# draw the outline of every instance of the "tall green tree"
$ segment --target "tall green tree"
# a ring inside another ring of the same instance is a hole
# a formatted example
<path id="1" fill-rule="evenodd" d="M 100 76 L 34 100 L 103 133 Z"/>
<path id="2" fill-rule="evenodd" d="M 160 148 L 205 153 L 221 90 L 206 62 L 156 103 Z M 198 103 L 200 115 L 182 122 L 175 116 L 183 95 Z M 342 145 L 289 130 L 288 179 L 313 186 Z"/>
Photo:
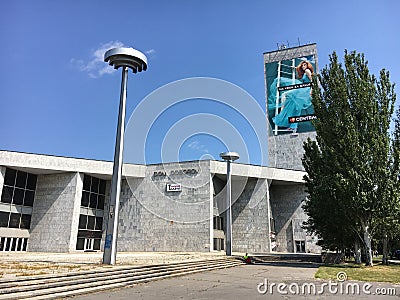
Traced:
<path id="1" fill-rule="evenodd" d="M 398 202 L 397 188 L 393 173 L 394 163 L 392 142 L 389 130 L 396 98 L 394 91 L 394 85 L 390 83 L 389 74 L 386 70 L 380 70 L 379 81 L 375 76 L 370 74 L 364 55 L 345 51 L 343 68 L 335 52 L 330 57 L 330 63 L 312 82 L 312 100 L 317 118 L 314 122 L 317 134 L 316 141 L 308 139 L 304 144 L 305 153 L 303 159 L 303 164 L 307 173 L 305 179 L 309 195 L 303 207 L 310 218 L 305 225 L 310 232 L 318 234 L 325 244 L 339 248 L 346 248 L 350 243 L 363 245 L 367 256 L 367 265 L 372 265 L 371 238 L 388 223 L 383 220 L 383 216 L 394 215 L 388 210 Z"/>

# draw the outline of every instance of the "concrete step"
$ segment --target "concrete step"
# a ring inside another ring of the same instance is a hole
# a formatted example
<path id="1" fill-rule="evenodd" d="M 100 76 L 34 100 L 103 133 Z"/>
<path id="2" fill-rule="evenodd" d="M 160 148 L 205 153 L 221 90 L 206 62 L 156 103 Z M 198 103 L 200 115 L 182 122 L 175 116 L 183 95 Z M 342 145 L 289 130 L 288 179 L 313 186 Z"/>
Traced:
<path id="1" fill-rule="evenodd" d="M 322 261 L 321 256 L 320 254 L 298 253 L 270 253 L 266 254 L 257 254 L 251 255 L 254 260 L 263 261 L 267 262 L 268 261 L 287 261 L 308 262 L 321 263 Z"/>
<path id="2" fill-rule="evenodd" d="M 128 271 L 132 272 L 133 271 L 155 271 L 159 269 L 163 269 L 167 266 L 164 264 L 160 264 L 156 265 L 127 266 L 114 266 L 96 267 L 90 270 L 81 271 L 65 273 L 37 275 L 31 276 L 26 276 L 14 278 L 0 278 L 0 294 L 4 293 L 4 289 L 18 286 L 33 285 L 44 283 L 58 282 L 62 280 L 66 280 L 73 277 L 77 279 L 82 278 L 87 278 L 88 276 L 100 278 L 105 275 L 108 276 L 114 274 L 124 274 Z M 197 265 L 200 261 L 189 261 L 191 262 L 169 263 L 168 266 L 171 267 L 184 265 L 186 266 Z M 226 259 L 215 259 L 211 262 L 226 261 Z"/>
<path id="3" fill-rule="evenodd" d="M 46 276 L 32 276 L 29 278 L 17 278 L 13 281 L 9 279 L 0 281 L 0 299 L 54 299 L 87 293 L 124 287 L 138 283 L 161 279 L 210 270 L 231 267 L 244 263 L 233 258 L 226 258 L 224 259 L 180 263 L 152 266 L 112 268 L 108 270 L 103 270 L 99 273 L 81 272 L 77 272 L 74 274 L 69 274 Z"/>
<path id="4" fill-rule="evenodd" d="M 99 272 L 97 271 L 71 274 L 66 274 L 69 276 L 62 276 L 61 273 L 59 277 L 41 278 L 34 278 L 26 279 L 22 277 L 21 280 L 4 283 L 0 283 L 0 294 L 4 294 L 12 292 L 15 292 L 32 289 L 32 286 L 38 285 L 38 288 L 42 287 L 44 288 L 55 287 L 72 284 L 79 280 L 80 283 L 90 282 L 94 280 L 100 281 L 99 280 L 119 278 L 121 275 L 126 276 L 142 276 L 151 275 L 161 271 L 165 271 L 166 265 L 135 267 L 112 270 L 103 270 Z M 190 262 L 192 263 L 168 264 L 168 271 L 177 271 L 204 265 L 202 262 Z M 210 261 L 209 265 L 222 263 L 220 261 Z M 222 262 L 226 262 L 224 259 Z"/>

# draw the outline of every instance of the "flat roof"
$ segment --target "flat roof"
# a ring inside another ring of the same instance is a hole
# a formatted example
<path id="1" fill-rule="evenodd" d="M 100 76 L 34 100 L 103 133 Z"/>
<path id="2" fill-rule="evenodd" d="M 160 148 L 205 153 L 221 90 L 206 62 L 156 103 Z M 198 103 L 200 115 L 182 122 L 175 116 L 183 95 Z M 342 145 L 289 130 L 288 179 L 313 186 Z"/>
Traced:
<path id="1" fill-rule="evenodd" d="M 309 43 L 311 44 L 306 44 L 294 47 L 290 47 L 282 49 L 279 49 L 271 51 L 264 52 L 263 55 L 266 54 L 268 54 L 276 52 L 285 51 L 293 49 L 297 49 L 299 48 L 306 47 L 314 45 L 316 45 L 316 43 Z"/>
<path id="2" fill-rule="evenodd" d="M 69 172 L 78 172 L 88 174 L 96 175 L 101 178 L 106 179 L 111 178 L 113 169 L 113 162 L 89 159 L 66 157 L 10 151 L 0 150 L 0 166 L 5 166 L 28 172 L 35 174 L 51 174 Z M 271 180 L 276 184 L 283 184 L 304 183 L 303 177 L 306 173 L 301 171 L 273 168 L 261 166 L 237 163 L 231 163 L 231 172 L 232 176 L 242 177 L 263 178 Z M 123 165 L 123 177 L 131 177 L 144 178 L 146 174 L 147 165 L 125 163 Z M 210 167 L 210 174 L 226 175 L 226 162 L 222 161 L 206 160 L 199 162 L 209 163 Z M 173 162 L 148 165 L 149 166 L 166 165 L 170 166 L 184 164 L 192 164 L 200 160 L 195 161 Z"/>

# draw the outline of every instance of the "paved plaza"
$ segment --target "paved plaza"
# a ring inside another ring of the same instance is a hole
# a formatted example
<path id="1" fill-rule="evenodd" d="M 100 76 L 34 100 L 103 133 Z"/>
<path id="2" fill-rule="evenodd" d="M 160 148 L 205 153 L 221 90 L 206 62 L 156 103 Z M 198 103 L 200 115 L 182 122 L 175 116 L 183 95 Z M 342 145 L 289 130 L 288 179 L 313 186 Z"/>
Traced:
<path id="1" fill-rule="evenodd" d="M 78 300 L 129 299 L 157 300 L 162 299 L 308 299 L 400 299 L 400 285 L 393 285 L 381 283 L 371 283 L 366 293 L 362 291 L 365 282 L 346 281 L 342 283 L 342 291 L 340 291 L 340 283 L 333 281 L 330 288 L 329 281 L 314 280 L 314 275 L 320 265 L 316 263 L 277 261 L 273 261 L 253 265 L 243 265 L 231 268 L 209 271 L 167 279 L 134 285 L 132 287 L 78 296 L 73 298 Z M 52 253 L 36 253 L 22 252 L 18 253 L 4 252 L 0 254 L 1 269 L 3 278 L 48 273 L 63 273 L 89 269 L 94 272 L 98 269 L 112 267 L 101 264 L 102 258 L 102 253 L 74 253 L 70 254 Z M 220 258 L 225 256 L 224 252 L 204 253 L 180 252 L 137 252 L 133 253 L 117 253 L 117 265 L 147 265 Z M 359 295 L 354 295 L 346 292 L 346 284 L 351 284 L 349 292 L 353 292 L 351 288 L 357 285 L 360 289 Z M 382 291 L 393 293 L 393 289 L 396 295 L 377 295 Z M 311 289 L 315 285 L 315 290 Z"/>
<path id="2" fill-rule="evenodd" d="M 355 299 L 400 299 L 400 286 L 377 283 L 373 283 L 370 289 L 370 295 L 364 293 L 360 289 L 360 295 L 346 294 L 346 282 L 343 283 L 343 293 L 340 292 L 340 288 L 338 284 L 336 293 L 329 293 L 328 285 L 324 289 L 324 293 L 318 294 L 323 283 L 328 284 L 328 281 L 315 280 L 314 275 L 318 268 L 318 264 L 306 263 L 298 263 L 273 262 L 264 264 L 250 265 L 244 265 L 227 269 L 216 270 L 136 285 L 132 287 L 108 292 L 74 297 L 75 300 L 130 299 L 152 300 L 167 299 L 252 299 Z M 396 288 L 396 295 L 379 296 L 374 292 L 386 290 L 389 288 Z M 308 293 L 308 287 L 314 283 L 316 287 L 316 293 Z M 282 291 L 278 293 L 277 285 L 281 283 L 287 285 Z M 352 286 L 359 285 L 362 290 L 363 282 L 349 282 Z M 299 287 L 299 294 L 290 292 L 295 291 Z M 330 290 L 335 291 L 335 282 Z M 302 293 L 302 286 L 304 286 L 305 293 Z M 268 291 L 265 285 L 266 281 L 268 285 Z"/>

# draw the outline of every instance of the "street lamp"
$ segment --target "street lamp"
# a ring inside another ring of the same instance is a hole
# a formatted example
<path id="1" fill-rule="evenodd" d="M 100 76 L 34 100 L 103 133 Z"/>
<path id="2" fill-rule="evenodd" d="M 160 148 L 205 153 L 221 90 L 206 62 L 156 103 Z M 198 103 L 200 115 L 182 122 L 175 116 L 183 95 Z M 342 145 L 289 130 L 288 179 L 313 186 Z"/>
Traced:
<path id="1" fill-rule="evenodd" d="M 226 187 L 227 201 L 226 234 L 226 253 L 227 257 L 232 255 L 232 221 L 231 198 L 231 170 L 230 163 L 235 160 L 239 159 L 239 154 L 235 152 L 222 152 L 224 153 L 220 153 L 220 157 L 227 162 L 227 183 Z"/>
<path id="2" fill-rule="evenodd" d="M 106 234 L 103 257 L 103 263 L 106 264 L 114 265 L 116 261 L 117 229 L 118 225 L 119 202 L 120 196 L 122 173 L 122 162 L 125 122 L 125 112 L 127 88 L 128 68 L 132 70 L 135 73 L 147 70 L 147 59 L 145 55 L 139 51 L 132 48 L 114 48 L 107 51 L 104 56 L 104 61 L 107 62 L 116 69 L 122 66 L 122 76 L 118 120 L 114 159 L 111 187 L 111 194 L 109 210 L 109 215 L 107 225 Z"/>

